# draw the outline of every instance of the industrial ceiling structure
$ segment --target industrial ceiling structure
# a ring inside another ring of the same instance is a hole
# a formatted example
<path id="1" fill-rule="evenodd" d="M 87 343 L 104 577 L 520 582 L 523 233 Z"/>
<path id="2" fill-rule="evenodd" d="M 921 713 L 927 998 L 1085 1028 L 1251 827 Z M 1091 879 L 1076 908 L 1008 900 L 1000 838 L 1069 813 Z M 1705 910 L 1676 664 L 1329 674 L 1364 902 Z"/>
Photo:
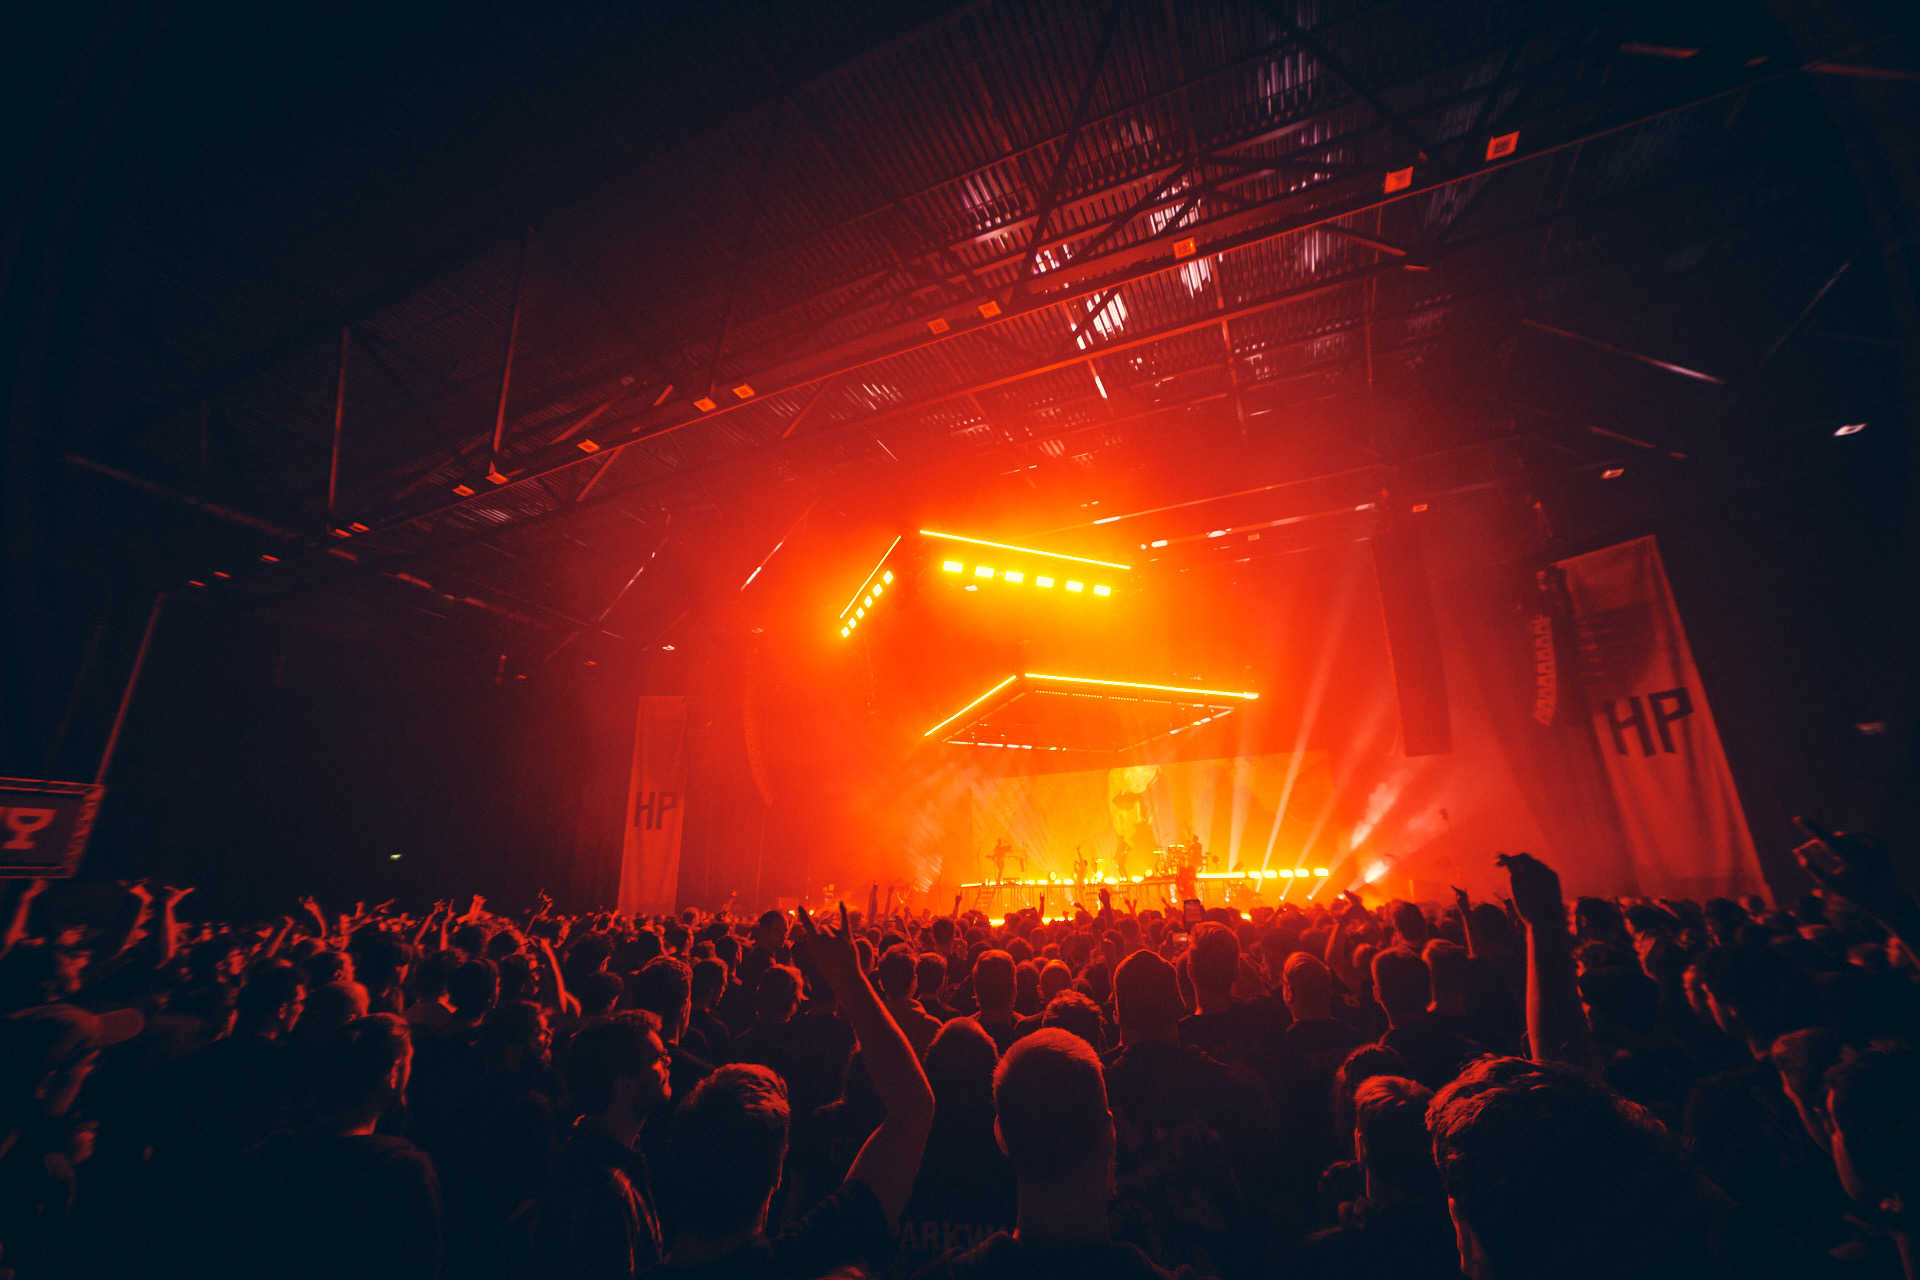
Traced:
<path id="1" fill-rule="evenodd" d="M 1364 515 L 1384 492 L 1410 508 L 1479 486 L 1682 464 L 1750 426 L 1752 379 L 1823 321 L 1813 310 L 1858 256 L 1856 210 L 1827 198 L 1847 162 L 1807 118 L 1825 82 L 1910 81 L 1914 43 L 1897 24 L 1789 28 L 1755 5 L 1670 7 L 1412 0 L 843 0 L 809 5 L 569 6 L 565 18 L 398 30 L 384 59 L 334 84 L 285 51 L 249 65 L 247 91 L 289 74 L 313 101 L 253 137 L 194 68 L 223 47 L 202 16 L 114 34 L 124 77 L 83 95 L 120 149 L 118 204 L 85 257 L 92 291 L 30 429 L 63 491 L 175 513 L 197 530 L 173 585 L 337 630 L 448 638 L 460 627 L 543 654 L 582 632 L 656 645 L 684 613 L 646 566 L 695 546 L 730 593 L 820 501 L 845 512 L 900 495 L 1066 551 L 1151 558 L 1216 554 L 1220 528 L 1259 531 L 1263 555 Z M 1473 391 L 1416 421 L 1387 407 L 1440 374 Z M 153 118 L 129 120 L 108 90 L 123 82 Z M 1871 332 L 1833 359 L 1883 359 Z M 209 181 L 168 186 L 160 176 L 199 162 Z M 346 36 L 312 30 L 318 62 Z M 595 567 L 561 580 L 557 558 Z"/>

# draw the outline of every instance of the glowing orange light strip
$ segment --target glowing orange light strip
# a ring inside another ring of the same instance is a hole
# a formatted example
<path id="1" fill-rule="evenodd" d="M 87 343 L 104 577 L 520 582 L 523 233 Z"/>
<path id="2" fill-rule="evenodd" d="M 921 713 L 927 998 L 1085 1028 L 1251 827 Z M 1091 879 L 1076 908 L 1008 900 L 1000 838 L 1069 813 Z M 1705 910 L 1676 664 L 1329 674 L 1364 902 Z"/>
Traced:
<path id="1" fill-rule="evenodd" d="M 1236 698 L 1248 701 L 1257 700 L 1259 695 L 1255 692 L 1223 691 L 1188 688 L 1111 680 L 1106 680 L 1033 673 L 1023 673 L 1025 679 L 1128 688 L 1225 698 Z"/>
<path id="2" fill-rule="evenodd" d="M 1054 559 L 1131 571 L 1129 565 L 1045 551 L 923 529 L 918 531 L 923 536 L 955 541 L 975 545 L 1041 556 Z"/>
<path id="3" fill-rule="evenodd" d="M 923 737 L 930 737 L 939 730 L 960 719 L 968 713 L 1021 677 L 1009 676 L 998 684 L 951 716 L 924 732 Z"/>
<path id="4" fill-rule="evenodd" d="M 843 620 L 854 607 L 873 580 L 882 570 L 888 557 L 902 539 L 902 535 L 896 537 L 889 547 L 838 616 Z"/>

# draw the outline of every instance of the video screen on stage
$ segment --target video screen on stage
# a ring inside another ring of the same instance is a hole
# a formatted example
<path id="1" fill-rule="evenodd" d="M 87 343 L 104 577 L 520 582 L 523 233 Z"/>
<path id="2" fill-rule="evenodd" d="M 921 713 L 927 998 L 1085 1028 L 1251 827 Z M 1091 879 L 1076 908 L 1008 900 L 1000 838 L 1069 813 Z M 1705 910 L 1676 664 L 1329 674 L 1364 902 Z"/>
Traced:
<path id="1" fill-rule="evenodd" d="M 972 787 L 972 865 L 962 869 L 964 881 L 1012 878 L 1075 878 L 1075 862 L 1085 860 L 1084 878 L 1101 879 L 1153 875 L 1162 851 L 1198 840 L 1213 871 L 1295 867 L 1333 836 L 1329 824 L 1334 788 L 1325 751 L 1318 751 L 1126 766 L 1104 769 L 978 780 Z"/>

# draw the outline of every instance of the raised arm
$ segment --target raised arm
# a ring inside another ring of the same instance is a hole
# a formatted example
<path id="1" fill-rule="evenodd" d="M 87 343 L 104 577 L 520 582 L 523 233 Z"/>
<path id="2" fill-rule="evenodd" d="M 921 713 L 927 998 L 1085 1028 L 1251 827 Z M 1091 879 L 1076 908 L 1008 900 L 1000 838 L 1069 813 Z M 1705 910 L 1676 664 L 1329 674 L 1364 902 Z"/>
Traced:
<path id="1" fill-rule="evenodd" d="M 1527 940 L 1526 1014 L 1530 1052 L 1535 1061 L 1556 1061 L 1596 1073 L 1599 1068 L 1598 1055 L 1580 997 L 1565 906 L 1558 874 L 1528 853 L 1498 856 L 1511 878 L 1515 907 L 1525 924 Z"/>
<path id="2" fill-rule="evenodd" d="M 27 934 L 30 915 L 33 902 L 47 887 L 48 881 L 44 878 L 35 878 L 22 884 L 4 933 L 0 938 L 0 956 L 4 956 Z"/>
<path id="3" fill-rule="evenodd" d="M 553 985 L 556 1009 L 564 1014 L 578 1015 L 582 1009 L 576 997 L 570 995 L 566 987 L 561 965 L 550 940 L 542 936 L 537 938 L 537 946 L 544 960 Z"/>
<path id="4" fill-rule="evenodd" d="M 171 963 L 179 952 L 181 930 L 177 916 L 178 904 L 194 891 L 192 886 L 179 887 L 164 886 L 161 899 L 161 921 L 158 957 L 155 967 L 163 967 Z"/>
<path id="5" fill-rule="evenodd" d="M 1470 897 L 1466 891 L 1455 886 L 1451 889 L 1455 897 L 1456 908 L 1461 918 L 1463 933 L 1469 957 L 1480 958 L 1486 954 L 1486 940 L 1480 936 L 1473 923 Z"/>
<path id="6" fill-rule="evenodd" d="M 1806 818 L 1796 818 L 1795 823 L 1814 838 L 1793 850 L 1801 865 L 1827 894 L 1845 899 L 1885 927 L 1907 951 L 1920 956 L 1920 904 L 1906 887 L 1887 852 L 1871 839 L 1857 834 L 1827 832 Z"/>
<path id="7" fill-rule="evenodd" d="M 436 902 L 431 909 L 428 916 L 423 919 L 416 930 L 412 940 L 412 945 L 417 949 L 423 948 L 428 935 L 440 918 L 444 903 Z"/>
<path id="8" fill-rule="evenodd" d="M 884 1106 L 886 1116 L 858 1152 L 846 1180 L 862 1182 L 873 1191 L 891 1227 L 896 1225 L 913 1187 L 933 1119 L 934 1097 L 917 1056 L 861 971 L 844 903 L 840 904 L 841 925 L 838 931 L 819 929 L 802 906 L 797 910 L 812 960 L 825 977 L 856 1035 L 867 1073 Z"/>

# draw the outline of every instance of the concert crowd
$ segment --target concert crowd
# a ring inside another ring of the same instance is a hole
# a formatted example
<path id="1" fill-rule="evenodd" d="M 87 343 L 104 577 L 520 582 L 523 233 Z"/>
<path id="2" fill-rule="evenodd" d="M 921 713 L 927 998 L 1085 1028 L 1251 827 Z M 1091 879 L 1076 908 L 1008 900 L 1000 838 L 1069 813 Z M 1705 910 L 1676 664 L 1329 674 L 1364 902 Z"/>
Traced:
<path id="1" fill-rule="evenodd" d="M 1920 910 L 1885 851 L 1864 837 L 1830 836 L 1798 851 L 1816 889 L 1794 902 L 1564 899 L 1555 871 L 1526 854 L 1503 857 L 1510 898 L 1366 906 L 1350 895 L 1238 911 L 1141 909 L 1103 894 L 1050 921 L 1037 912 L 867 910 L 632 918 L 437 903 L 426 913 L 314 903 L 268 923 L 190 921 L 190 890 L 135 884 L 110 930 L 59 917 L 38 882 L 17 885 L 0 920 L 0 1276 L 613 1278 L 921 1277 L 925 1280 L 1392 1277 L 1919 1277 L 1911 1236 L 1920 1194 Z"/>

